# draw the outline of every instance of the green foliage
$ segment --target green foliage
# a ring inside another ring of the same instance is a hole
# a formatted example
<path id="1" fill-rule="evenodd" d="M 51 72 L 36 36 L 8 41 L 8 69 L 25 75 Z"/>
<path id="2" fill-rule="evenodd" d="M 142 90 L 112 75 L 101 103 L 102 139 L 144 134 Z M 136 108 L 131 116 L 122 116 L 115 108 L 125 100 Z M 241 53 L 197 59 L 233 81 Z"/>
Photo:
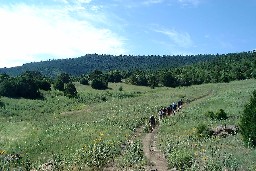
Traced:
<path id="1" fill-rule="evenodd" d="M 99 79 L 93 79 L 91 83 L 91 87 L 94 89 L 98 89 L 101 90 L 109 88 L 108 87 L 108 82 L 106 80 L 98 78 Z"/>
<path id="2" fill-rule="evenodd" d="M 214 112 L 210 111 L 209 111 L 205 113 L 205 116 L 210 117 L 212 119 L 216 119 L 216 116 Z"/>
<path id="3" fill-rule="evenodd" d="M 180 150 L 178 149 L 173 150 L 171 153 L 170 153 L 168 157 L 169 165 L 170 168 L 175 168 L 179 170 L 185 170 L 191 167 L 192 165 L 193 160 L 193 156 L 189 150 L 188 149 L 184 149 Z"/>
<path id="4" fill-rule="evenodd" d="M 221 109 L 215 113 L 211 111 L 206 112 L 205 115 L 205 116 L 210 117 L 213 121 L 214 119 L 221 120 L 226 120 L 228 117 L 226 112 L 222 109 Z"/>
<path id="5" fill-rule="evenodd" d="M 148 85 L 148 81 L 144 72 L 138 71 L 136 72 L 134 72 L 129 78 L 129 82 L 134 85 L 142 86 L 146 86 Z"/>
<path id="6" fill-rule="evenodd" d="M 256 147 L 256 110 L 256 90 L 254 90 L 250 99 L 249 103 L 245 105 L 244 110 L 242 114 L 242 116 L 240 120 L 240 125 L 241 133 L 243 137 L 244 142 L 250 146 Z"/>
<path id="7" fill-rule="evenodd" d="M 97 70 L 93 71 L 93 72 L 89 74 L 89 78 L 91 81 L 91 86 L 94 90 L 95 89 L 103 90 L 108 88 L 108 76 L 101 71 Z"/>
<path id="8" fill-rule="evenodd" d="M 18 67 L 8 68 L 0 68 L 0 73 L 6 73 L 12 76 L 16 76 L 27 70 L 40 71 L 44 75 L 52 77 L 56 77 L 60 73 L 64 72 L 69 74 L 73 76 L 78 76 L 84 74 L 88 74 L 100 68 L 103 71 L 119 70 L 122 71 L 134 71 L 138 69 L 143 70 L 157 70 L 160 68 L 169 68 L 181 66 L 196 63 L 200 61 L 204 61 L 211 60 L 217 57 L 214 55 L 199 55 L 183 56 L 177 55 L 173 56 L 169 55 L 160 56 L 152 55 L 144 56 L 121 55 L 117 56 L 109 55 L 87 54 L 84 56 L 76 58 L 51 60 L 40 62 L 36 62 L 28 63 Z"/>
<path id="9" fill-rule="evenodd" d="M 20 76 L 22 77 L 18 77 L 16 81 L 17 81 L 16 84 L 17 97 L 21 97 L 34 99 L 40 97 L 39 88 L 39 87 L 36 80 L 33 79 L 28 77 L 24 77 Z"/>
<path id="10" fill-rule="evenodd" d="M 155 74 L 152 74 L 148 76 L 148 82 L 149 86 L 153 89 L 158 86 L 158 80 Z"/>
<path id="11" fill-rule="evenodd" d="M 141 142 L 137 140 L 138 141 L 132 142 L 131 142 L 127 145 L 127 149 L 126 149 L 124 154 L 122 155 L 122 159 L 121 163 L 122 167 L 128 168 L 129 167 L 133 167 L 137 165 L 139 165 L 144 162 L 145 162 L 144 155 L 142 148 L 142 146 Z"/>
<path id="12" fill-rule="evenodd" d="M 13 153 L 22 155 L 21 163 L 14 163 L 8 167 L 0 170 L 27 170 L 39 169 L 42 164 L 54 159 L 53 165 L 60 170 L 84 170 L 97 169 L 97 166 L 106 164 L 94 162 L 96 166 L 92 168 L 88 168 L 86 164 L 90 157 L 86 159 L 84 157 L 100 137 L 102 145 L 95 145 L 99 149 L 91 153 L 100 158 L 100 154 L 107 155 L 108 160 L 102 159 L 102 161 L 109 161 L 110 165 L 120 162 L 121 168 L 115 170 L 122 170 L 127 169 L 131 164 L 133 170 L 140 170 L 133 167 L 135 165 L 145 166 L 144 158 L 135 164 L 135 159 L 140 159 L 140 157 L 129 157 L 142 153 L 133 151 L 141 151 L 131 149 L 142 149 L 137 147 L 129 148 L 127 142 L 134 134 L 133 130 L 139 126 L 143 125 L 150 115 L 155 114 L 158 108 L 163 105 L 169 105 L 169 103 L 181 98 L 190 100 L 190 103 L 185 103 L 183 108 L 174 116 L 170 117 L 160 124 L 156 144 L 159 149 L 166 152 L 167 159 L 171 161 L 177 159 L 178 163 L 185 163 L 178 166 L 193 170 L 220 170 L 224 169 L 231 170 L 255 170 L 255 163 L 256 159 L 255 150 L 245 148 L 239 134 L 235 136 L 229 136 L 225 138 L 213 137 L 215 138 L 198 138 L 196 135 L 196 128 L 199 122 L 205 123 L 211 127 L 215 127 L 224 122 L 218 120 L 210 121 L 203 116 L 204 111 L 213 111 L 213 109 L 225 109 L 229 114 L 231 119 L 227 119 L 225 123 L 230 124 L 236 124 L 241 113 L 244 105 L 249 98 L 251 90 L 255 88 L 255 79 L 238 81 L 222 84 L 206 84 L 194 86 L 174 88 L 159 87 L 152 89 L 142 86 L 137 86 L 121 83 L 114 84 L 110 82 L 108 91 L 100 91 L 75 83 L 76 87 L 79 91 L 79 96 L 76 98 L 66 98 L 61 91 L 42 91 L 44 96 L 44 100 L 37 99 L 33 100 L 21 98 L 19 99 L 2 97 L 1 100 L 6 106 L 5 108 L 0 108 L 0 133 L 1 137 L 0 148 L 8 155 Z M 126 144 L 124 151 L 120 150 L 121 144 Z M 4 161 L 0 154 L 0 168 Z M 117 90 L 121 86 L 123 87 L 123 91 Z M 103 136 L 98 132 L 104 131 Z M 190 164 L 191 160 L 193 165 L 189 168 Z M 26 160 L 24 155 L 29 155 Z M 103 103 L 104 98 L 108 100 Z M 79 149 L 85 150 L 82 153 Z M 130 152 L 125 152 L 128 148 Z M 168 144 L 171 139 L 172 143 Z M 174 148 L 166 148 L 170 146 Z M 52 157 L 54 155 L 59 157 Z"/>
<path id="13" fill-rule="evenodd" d="M 72 83 L 67 83 L 66 85 L 65 83 L 64 94 L 64 95 L 70 98 L 76 97 L 77 95 L 77 91 L 75 85 Z"/>
<path id="14" fill-rule="evenodd" d="M 5 73 L 1 74 L 0 75 L 0 83 L 5 80 L 7 80 L 11 77 Z"/>
<path id="15" fill-rule="evenodd" d="M 203 123 L 200 123 L 196 128 L 197 131 L 196 132 L 197 136 L 202 137 L 207 137 L 211 136 L 212 133 L 207 125 Z"/>
<path id="16" fill-rule="evenodd" d="M 115 70 L 113 71 L 108 72 L 108 81 L 111 82 L 116 83 L 121 82 L 121 81 L 123 77 L 120 71 Z"/>
<path id="17" fill-rule="evenodd" d="M 45 79 L 38 81 L 38 83 L 39 89 L 47 91 L 51 90 L 51 83 Z"/>
<path id="18" fill-rule="evenodd" d="M 79 84 L 85 85 L 89 85 L 89 83 L 88 78 L 87 80 L 84 76 L 83 78 L 81 78 L 79 82 L 81 83 Z"/>
<path id="19" fill-rule="evenodd" d="M 62 81 L 63 83 L 67 83 L 71 82 L 71 78 L 70 78 L 69 74 L 65 73 L 62 73 L 56 78 Z"/>
<path id="20" fill-rule="evenodd" d="M 227 113 L 222 109 L 220 109 L 216 114 L 216 119 L 220 120 L 224 120 L 228 118 Z"/>
<path id="21" fill-rule="evenodd" d="M 177 81 L 175 77 L 174 76 L 176 75 L 170 72 L 163 72 L 162 74 L 161 81 L 164 86 L 169 87 L 176 87 L 177 85 Z"/>
<path id="22" fill-rule="evenodd" d="M 93 144 L 88 145 L 84 145 L 84 146 L 80 153 L 81 157 L 81 160 L 88 166 L 92 168 L 98 169 L 103 167 L 104 166 L 108 163 L 112 161 L 115 156 L 121 153 L 120 148 L 121 147 L 119 147 L 111 141 L 104 140 L 103 133 L 101 133 L 101 135 L 96 139 L 95 139 Z"/>
<path id="23" fill-rule="evenodd" d="M 35 78 L 23 75 L 15 78 L 11 78 L 4 80 L 0 83 L 0 95 L 8 97 L 21 97 L 33 99 L 38 98 L 41 96 L 39 92 L 39 88 L 37 80 L 35 80 Z"/>
<path id="24" fill-rule="evenodd" d="M 95 69 L 97 70 L 95 70 L 89 74 L 89 78 L 90 80 L 99 79 L 100 77 L 104 77 L 104 75 L 102 71 Z"/>
<path id="25" fill-rule="evenodd" d="M 7 80 L 3 80 L 0 84 L 0 95 L 3 96 L 10 97 L 14 97 L 18 96 L 16 94 L 17 90 L 15 86 L 15 80 L 13 79 L 9 79 Z"/>
<path id="26" fill-rule="evenodd" d="M 5 106 L 4 102 L 1 101 L 1 98 L 0 101 L 0 108 L 4 108 Z"/>
<path id="27" fill-rule="evenodd" d="M 55 90 L 64 91 L 64 82 L 62 80 L 59 79 L 55 80 L 54 84 L 53 85 L 53 86 Z"/>
<path id="28" fill-rule="evenodd" d="M 123 87 L 121 85 L 118 89 L 119 91 L 123 91 Z"/>

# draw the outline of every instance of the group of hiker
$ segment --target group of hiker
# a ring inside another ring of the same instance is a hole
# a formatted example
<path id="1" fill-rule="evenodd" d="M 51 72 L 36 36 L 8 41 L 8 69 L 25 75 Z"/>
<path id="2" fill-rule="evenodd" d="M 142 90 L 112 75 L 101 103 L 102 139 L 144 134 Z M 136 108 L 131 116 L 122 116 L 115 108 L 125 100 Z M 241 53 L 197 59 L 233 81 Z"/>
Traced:
<path id="1" fill-rule="evenodd" d="M 162 107 L 158 112 L 159 121 L 160 121 L 164 118 L 168 116 L 175 115 L 175 113 L 179 111 L 182 107 L 183 103 L 183 100 L 181 99 L 176 103 L 174 102 L 167 107 Z M 149 124 L 152 132 L 156 125 L 156 120 L 154 115 L 152 115 L 149 120 Z"/>

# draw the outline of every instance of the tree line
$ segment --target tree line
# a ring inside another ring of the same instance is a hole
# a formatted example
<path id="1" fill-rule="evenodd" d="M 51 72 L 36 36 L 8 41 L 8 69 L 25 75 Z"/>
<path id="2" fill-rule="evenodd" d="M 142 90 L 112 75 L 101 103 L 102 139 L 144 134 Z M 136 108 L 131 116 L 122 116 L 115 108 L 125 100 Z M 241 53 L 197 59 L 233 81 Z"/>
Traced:
<path id="1" fill-rule="evenodd" d="M 147 70 L 145 69 L 153 70 L 157 70 L 160 68 L 178 67 L 179 66 L 188 65 L 202 61 L 208 61 L 212 59 L 216 58 L 216 55 L 188 55 L 184 56 L 178 55 L 166 55 L 162 56 L 158 55 L 141 55 L 137 56 L 133 55 L 120 55 L 118 56 L 102 54 L 103 55 L 95 54 L 89 54 L 77 58 L 61 59 L 52 60 L 37 62 L 33 62 L 25 64 L 21 66 L 9 68 L 0 68 L 0 73 L 5 73 L 11 76 L 17 76 L 27 71 L 38 71 L 47 76 L 51 77 L 55 77 L 62 73 L 67 73 L 73 76 L 79 76 L 83 74 L 88 74 L 94 71 L 99 69 L 104 72 L 115 70 L 127 71 L 142 70 Z"/>
<path id="2" fill-rule="evenodd" d="M 157 69 L 138 69 L 129 71 L 125 70 L 117 70 L 103 71 L 97 69 L 89 73 L 77 76 L 66 73 L 61 73 L 54 77 L 50 77 L 42 74 L 42 72 L 36 71 L 27 71 L 17 76 L 10 76 L 5 73 L 0 75 L 0 96 L 14 97 L 35 98 L 39 98 L 42 96 L 40 90 L 48 91 L 52 88 L 64 92 L 64 95 L 70 97 L 77 97 L 77 92 L 73 82 L 79 82 L 84 85 L 91 85 L 92 88 L 97 89 L 108 89 L 108 82 L 123 82 L 130 84 L 141 86 L 148 86 L 152 88 L 159 86 L 173 87 L 182 86 L 187 86 L 206 83 L 212 83 L 227 82 L 235 80 L 241 80 L 245 79 L 256 78 L 256 52 L 244 52 L 240 53 L 233 53 L 222 55 L 217 54 L 215 59 L 211 58 L 209 61 L 201 61 L 194 64 L 166 68 L 161 66 Z"/>

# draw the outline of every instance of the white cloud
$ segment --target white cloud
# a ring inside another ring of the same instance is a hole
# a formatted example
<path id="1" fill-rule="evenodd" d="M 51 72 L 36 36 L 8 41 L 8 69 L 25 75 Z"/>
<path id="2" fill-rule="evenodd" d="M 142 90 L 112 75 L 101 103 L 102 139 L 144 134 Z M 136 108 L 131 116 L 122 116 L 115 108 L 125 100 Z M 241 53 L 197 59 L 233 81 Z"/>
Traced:
<path id="1" fill-rule="evenodd" d="M 101 18 L 98 16 L 87 14 L 86 12 L 77 19 L 70 13 L 73 10 L 81 10 L 74 8 L 65 8 L 53 7 L 49 8 L 24 5 L 19 4 L 19 5 L 0 7 L 0 19 L 1 23 L 0 32 L 0 67 L 7 67 L 19 65 L 28 62 L 57 58 L 77 57 L 89 53 L 95 53 L 120 54 L 125 53 L 124 43 L 124 39 L 117 35 L 109 29 L 94 26 L 93 19 L 98 22 Z M 91 1 L 89 0 L 78 0 L 79 2 L 88 3 Z"/>
<path id="2" fill-rule="evenodd" d="M 147 5 L 156 4 L 162 3 L 165 1 L 163 0 L 147 0 L 143 1 L 143 4 Z"/>
<path id="3" fill-rule="evenodd" d="M 195 6 L 199 5 L 199 3 L 203 0 L 177 0 L 184 6 L 192 5 Z"/>
<path id="4" fill-rule="evenodd" d="M 161 28 L 163 29 L 154 29 L 154 31 L 162 34 L 168 37 L 171 41 L 171 43 L 180 48 L 188 48 L 193 46 L 193 42 L 190 35 L 188 34 L 190 33 L 184 32 L 179 32 L 174 29 L 165 29 Z"/>

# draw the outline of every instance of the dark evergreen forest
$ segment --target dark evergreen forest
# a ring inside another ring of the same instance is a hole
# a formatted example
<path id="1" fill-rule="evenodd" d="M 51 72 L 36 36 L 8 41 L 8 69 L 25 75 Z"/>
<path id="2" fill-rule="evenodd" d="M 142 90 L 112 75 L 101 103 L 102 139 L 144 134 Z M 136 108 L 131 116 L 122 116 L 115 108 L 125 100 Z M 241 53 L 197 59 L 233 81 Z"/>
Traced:
<path id="1" fill-rule="evenodd" d="M 193 64 L 202 61 L 208 61 L 216 58 L 216 55 L 191 55 L 183 56 L 179 55 L 171 56 L 170 55 L 158 56 L 153 55 L 147 56 L 143 56 L 121 55 L 117 56 L 109 55 L 88 54 L 81 57 L 75 58 L 61 59 L 51 60 L 39 62 L 33 62 L 25 64 L 21 66 L 9 68 L 0 68 L 0 73 L 5 73 L 11 76 L 16 76 L 26 71 L 37 71 L 41 72 L 41 74 L 52 77 L 59 75 L 61 73 L 67 73 L 73 76 L 78 76 L 82 74 L 87 74 L 95 70 L 105 71 L 118 70 L 126 71 L 143 70 L 158 70 L 164 68 L 176 67 Z"/>
<path id="2" fill-rule="evenodd" d="M 229 82 L 235 80 L 240 80 L 256 78 L 256 51 L 251 52 L 232 53 L 228 54 L 183 56 L 121 56 L 99 55 L 95 54 L 73 59 L 66 59 L 24 64 L 23 66 L 11 68 L 4 68 L 0 70 L 0 96 L 32 98 L 41 98 L 40 89 L 48 91 L 52 88 L 63 91 L 65 96 L 72 97 L 77 97 L 77 92 L 72 82 L 76 81 L 86 85 L 90 84 L 93 89 L 108 89 L 108 82 L 124 82 L 130 84 L 141 86 L 148 86 L 152 88 L 160 86 L 172 87 L 183 86 L 188 86 L 197 84 L 210 83 Z"/>

